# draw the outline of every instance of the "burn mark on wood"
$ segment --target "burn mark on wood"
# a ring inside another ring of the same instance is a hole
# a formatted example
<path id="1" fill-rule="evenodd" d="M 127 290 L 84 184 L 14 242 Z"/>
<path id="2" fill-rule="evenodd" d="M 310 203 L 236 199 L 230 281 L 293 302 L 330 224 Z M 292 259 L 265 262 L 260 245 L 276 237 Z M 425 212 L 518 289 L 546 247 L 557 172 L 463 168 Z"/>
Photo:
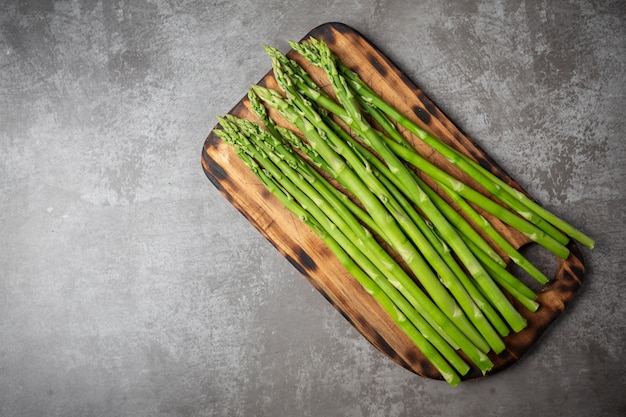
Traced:
<path id="1" fill-rule="evenodd" d="M 273 196 L 273 194 L 265 187 L 263 187 L 260 192 L 261 193 L 261 197 L 266 200 L 272 198 Z"/>
<path id="2" fill-rule="evenodd" d="M 214 177 L 209 172 L 205 170 L 205 173 L 210 182 L 215 186 L 217 190 L 223 193 L 225 192 L 225 190 L 219 181 Z"/>
<path id="3" fill-rule="evenodd" d="M 371 64 L 382 76 L 386 76 L 388 72 L 387 68 L 382 64 L 374 54 L 368 52 L 367 57 L 368 60 Z"/>
<path id="4" fill-rule="evenodd" d="M 202 156 L 206 155 L 206 151 L 207 149 L 216 150 L 218 146 L 221 141 L 221 139 L 216 135 L 212 131 L 207 138 L 204 144 L 203 151 L 205 152 Z M 220 125 L 215 125 L 213 129 L 214 131 Z"/>
<path id="5" fill-rule="evenodd" d="M 335 44 L 336 40 L 334 32 L 336 30 L 341 33 L 344 33 L 345 29 L 345 26 L 341 24 L 330 23 L 321 25 L 315 28 L 306 35 L 301 41 L 305 41 L 312 37 L 317 38 L 323 38 L 327 44 Z"/>
<path id="6" fill-rule="evenodd" d="M 576 258 L 577 262 L 581 264 L 581 266 L 584 266 L 583 257 L 583 255 L 580 247 L 573 240 L 568 246 L 572 255 Z"/>
<path id="7" fill-rule="evenodd" d="M 584 275 L 585 269 L 582 259 L 582 255 L 579 248 L 573 241 L 567 246 L 570 250 L 570 256 L 561 267 L 558 273 L 558 278 L 553 284 L 556 290 L 559 294 L 559 297 L 564 306 L 567 306 L 573 299 L 576 294 L 580 289 L 582 285 L 582 281 L 581 280 Z"/>
<path id="8" fill-rule="evenodd" d="M 315 287 L 320 294 L 336 309 L 341 312 L 342 315 L 346 316 L 344 312 L 340 309 L 334 301 L 325 290 L 318 285 L 315 285 Z"/>
<path id="9" fill-rule="evenodd" d="M 564 273 L 562 278 L 558 280 L 554 283 L 555 288 L 562 294 L 562 297 L 567 294 L 571 294 L 575 293 L 580 289 L 581 285 L 579 281 L 572 275 L 570 271 Z M 568 298 L 567 296 L 563 298 Z"/>
<path id="10" fill-rule="evenodd" d="M 479 165 L 485 169 L 491 171 L 491 170 L 493 166 L 489 159 L 484 157 L 482 154 L 478 153 L 473 153 L 474 158 L 475 158 Z"/>
<path id="11" fill-rule="evenodd" d="M 435 115 L 437 114 L 437 109 L 433 102 L 428 98 L 422 90 L 419 90 L 417 94 L 419 99 L 423 104 L 427 110 L 430 114 Z"/>
<path id="12" fill-rule="evenodd" d="M 314 260 L 310 257 L 304 249 L 300 248 L 298 248 L 297 252 L 297 256 L 300 264 L 307 270 L 310 271 L 314 271 L 318 269 L 318 267 Z"/>
<path id="13" fill-rule="evenodd" d="M 406 360 L 410 363 L 419 363 L 421 364 L 422 360 L 421 362 L 420 358 L 415 350 L 411 350 L 411 351 L 406 352 L 405 357 L 406 355 Z"/>
<path id="14" fill-rule="evenodd" d="M 306 276 L 308 272 L 304 266 L 300 264 L 298 260 L 297 260 L 291 256 L 286 254 L 285 256 L 290 263 L 302 274 Z"/>
<path id="15" fill-rule="evenodd" d="M 570 271 L 571 277 L 575 279 L 578 283 L 579 277 L 583 276 L 584 272 L 584 269 L 581 264 L 573 263 L 572 261 L 572 263 L 568 265 Z"/>
<path id="16" fill-rule="evenodd" d="M 391 358 L 395 360 L 399 360 L 397 353 L 388 343 L 383 337 L 370 326 L 368 326 L 368 331 L 372 334 L 372 338 L 376 347 L 387 355 Z"/>
<path id="17" fill-rule="evenodd" d="M 403 82 L 406 85 L 410 88 L 413 89 L 417 89 L 417 88 L 411 79 L 403 72 L 401 72 L 400 77 L 400 78 Z"/>
<path id="18" fill-rule="evenodd" d="M 568 263 L 574 274 L 578 277 L 582 277 L 585 271 L 583 260 L 583 256 L 580 248 L 573 240 L 567 246 L 570 251 L 570 258 Z"/>
<path id="19" fill-rule="evenodd" d="M 211 174 L 215 179 L 223 182 L 229 179 L 229 175 L 228 174 L 221 165 L 220 165 L 214 160 L 210 158 L 206 158 L 206 163 L 209 170 Z"/>
<path id="20" fill-rule="evenodd" d="M 355 324 L 352 318 L 348 313 L 341 309 L 337 309 L 340 313 L 352 326 L 356 328 Z"/>
<path id="21" fill-rule="evenodd" d="M 442 377 L 437 369 L 429 360 L 424 357 L 418 358 L 414 352 L 409 352 L 411 355 L 416 357 L 410 361 L 415 362 L 416 360 L 424 374 L 432 376 L 433 379 L 438 379 L 443 380 L 443 375 Z"/>
<path id="22" fill-rule="evenodd" d="M 504 180 L 506 182 L 518 189 L 520 189 L 518 185 L 509 179 L 511 177 L 499 167 L 494 160 L 489 157 L 486 153 L 484 153 L 478 144 L 470 140 L 470 146 L 463 146 L 469 153 L 472 158 L 482 167 L 488 171 Z M 461 131 L 453 131 L 453 136 L 459 144 L 463 144 L 465 141 L 469 140 L 465 134 Z"/>
<path id="23" fill-rule="evenodd" d="M 430 125 L 431 121 L 431 115 L 423 109 L 417 105 L 412 107 L 412 109 L 414 113 L 421 121 L 427 125 Z"/>
<path id="24" fill-rule="evenodd" d="M 225 189 L 221 183 L 228 179 L 228 175 L 221 166 L 208 156 L 203 149 L 203 167 L 205 174 L 212 184 L 223 194 L 225 193 Z"/>
<path id="25" fill-rule="evenodd" d="M 415 355 L 414 351 L 407 352 L 407 359 L 412 355 L 414 355 L 414 358 L 407 361 L 404 360 L 388 343 L 372 326 L 368 325 L 367 327 L 367 331 L 370 335 L 370 341 L 375 347 L 386 355 L 399 365 L 415 373 L 414 365 L 413 367 L 412 364 L 416 363 L 417 356 Z"/>
<path id="26" fill-rule="evenodd" d="M 301 248 L 296 248 L 296 258 L 285 254 L 285 256 L 290 263 L 303 275 L 309 276 L 309 272 L 317 270 L 317 265 L 313 259 Z"/>

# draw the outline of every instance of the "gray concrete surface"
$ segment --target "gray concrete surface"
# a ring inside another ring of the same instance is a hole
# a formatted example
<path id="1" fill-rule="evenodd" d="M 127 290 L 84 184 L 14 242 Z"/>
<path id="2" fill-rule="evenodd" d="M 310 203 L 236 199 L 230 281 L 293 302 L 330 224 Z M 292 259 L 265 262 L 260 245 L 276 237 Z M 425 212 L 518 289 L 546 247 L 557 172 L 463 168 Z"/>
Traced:
<path id="1" fill-rule="evenodd" d="M 626 7 L 623 1 L 335 1 L 72 1 L 1 1 L 0 14 L 0 416 L 29 416 L 611 416 L 626 415 L 624 268 L 625 263 L 626 125 Z M 225 114 L 270 67 L 261 45 L 267 43 L 286 51 L 288 40 L 301 38 L 316 25 L 337 20 L 355 27 L 387 53 L 450 117 L 542 203 L 596 237 L 597 248 L 584 251 L 589 270 L 578 299 L 522 361 L 499 375 L 451 389 L 442 383 L 417 377 L 389 361 L 367 343 L 208 182 L 200 166 L 200 149 L 218 114 Z"/>

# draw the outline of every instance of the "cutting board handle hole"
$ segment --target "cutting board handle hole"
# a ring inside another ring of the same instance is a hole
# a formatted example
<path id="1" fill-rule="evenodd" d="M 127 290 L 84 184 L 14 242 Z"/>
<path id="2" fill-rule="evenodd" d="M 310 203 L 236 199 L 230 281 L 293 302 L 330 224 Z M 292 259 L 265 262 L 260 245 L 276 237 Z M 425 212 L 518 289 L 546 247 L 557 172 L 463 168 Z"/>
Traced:
<path id="1" fill-rule="evenodd" d="M 510 264 L 509 269 L 512 274 L 517 277 L 535 292 L 541 291 L 545 285 L 549 285 L 553 281 L 556 274 L 558 263 L 557 259 L 550 251 L 535 243 L 531 242 L 521 247 L 519 251 L 523 256 L 546 276 L 550 280 L 547 284 L 543 285 L 538 282 L 520 267 L 512 262 Z"/>

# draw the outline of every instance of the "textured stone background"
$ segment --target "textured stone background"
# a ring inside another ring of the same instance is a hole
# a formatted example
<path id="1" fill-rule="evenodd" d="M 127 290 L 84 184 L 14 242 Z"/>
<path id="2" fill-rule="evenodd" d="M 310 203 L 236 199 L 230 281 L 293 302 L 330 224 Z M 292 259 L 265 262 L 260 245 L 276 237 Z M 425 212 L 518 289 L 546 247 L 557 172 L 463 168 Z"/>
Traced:
<path id="1" fill-rule="evenodd" d="M 624 1 L 485 1 L 214 1 L 0 1 L 0 416 L 501 416 L 613 416 L 626 415 L 624 349 L 626 341 L 625 266 L 626 122 L 626 7 Z M 225 114 L 270 67 L 261 45 L 270 44 L 284 50 L 314 27 L 328 21 L 341 21 L 358 29 L 393 59 L 450 117 L 542 203 L 597 238 L 596 250 L 584 250 L 589 270 L 578 299 L 524 359 L 503 373 L 451 389 L 442 383 L 417 377 L 392 363 L 367 343 L 208 182 L 200 166 L 200 149 L 218 114 Z"/>

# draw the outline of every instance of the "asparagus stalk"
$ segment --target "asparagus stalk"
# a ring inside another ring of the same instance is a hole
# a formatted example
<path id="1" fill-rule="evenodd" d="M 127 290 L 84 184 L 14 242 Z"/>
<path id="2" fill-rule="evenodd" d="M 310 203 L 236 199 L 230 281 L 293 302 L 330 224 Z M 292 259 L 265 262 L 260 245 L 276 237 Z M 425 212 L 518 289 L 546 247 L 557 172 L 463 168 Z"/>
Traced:
<path id="1" fill-rule="evenodd" d="M 474 249 L 478 259 L 482 262 L 485 268 L 499 285 L 503 288 L 529 310 L 535 312 L 539 308 L 539 304 L 535 301 L 537 297 L 533 290 L 528 287 L 521 281 L 507 270 L 498 264 L 477 248 L 471 240 L 465 240 L 469 247 Z"/>
<path id="2" fill-rule="evenodd" d="M 486 241 L 451 207 L 418 177 L 414 175 L 416 180 L 429 196 L 448 218 L 453 220 L 454 225 L 477 246 L 502 266 L 506 266 L 501 257 L 494 252 Z M 481 216 L 466 203 L 463 210 L 473 215 L 472 219 L 487 230 L 487 234 L 495 240 L 514 262 L 521 266 L 540 282 L 546 282 L 547 278 L 526 259 L 511 245 Z M 289 74 L 292 80 L 296 80 L 296 84 L 302 85 L 303 81 L 309 88 L 318 89 L 317 85 L 309 78 L 307 73 L 296 63 L 291 60 L 274 48 L 266 47 L 269 55 L 280 63 L 281 70 Z M 503 336 L 508 335 L 508 330 L 492 309 L 490 304 L 486 303 L 482 300 L 477 299 L 476 302 Z M 391 137 L 398 137 L 399 133 L 386 117 L 375 108 L 368 106 L 364 106 L 369 112 Z M 330 118 L 325 117 L 324 121 L 339 134 L 344 133 L 343 138 L 348 141 L 352 139 L 339 125 Z M 455 269 L 459 266 L 455 262 L 449 264 L 451 269 Z M 460 205 L 465 202 L 454 194 L 458 198 L 454 200 Z M 395 140 L 402 144 L 406 144 L 403 137 Z M 375 164 L 377 160 L 370 157 L 369 162 Z M 453 191 L 447 188 L 447 193 L 452 195 Z M 328 103 L 335 104 L 328 97 Z M 310 155 L 312 160 L 316 156 Z M 336 107 L 341 110 L 340 106 Z"/>
<path id="3" fill-rule="evenodd" d="M 499 204 L 455 178 L 441 169 L 433 165 L 416 152 L 409 149 L 390 140 L 388 143 L 395 153 L 396 153 L 407 162 L 419 169 L 425 172 L 441 185 L 445 186 L 466 199 L 476 204 L 483 209 L 519 231 L 532 240 L 540 244 L 562 259 L 566 259 L 569 255 L 569 249 L 554 239 L 542 230 L 538 228 L 533 224 L 518 216 Z"/>
<path id="4" fill-rule="evenodd" d="M 298 164 L 294 155 L 286 151 L 278 138 L 272 137 L 260 129 L 255 129 L 253 124 L 244 120 L 239 120 L 241 129 L 246 131 L 249 137 L 257 137 L 266 138 L 265 143 L 261 143 L 262 151 L 268 154 L 278 163 L 286 162 L 283 166 L 282 172 L 294 181 L 298 181 L 305 194 L 302 198 L 311 199 L 324 210 L 336 225 L 367 254 L 380 269 L 387 272 L 387 276 L 394 282 L 412 282 L 409 278 L 388 253 L 378 245 L 369 232 L 360 225 L 345 209 L 332 193 L 328 193 L 325 186 L 315 187 L 299 181 L 301 173 L 305 172 L 304 178 L 311 180 L 312 176 L 304 165 Z M 484 371 L 492 366 L 491 362 L 477 349 L 467 352 L 469 358 L 478 361 L 477 365 Z M 332 204 L 328 205 L 325 198 L 329 199 Z M 294 171 L 296 167 L 300 168 L 298 172 Z M 319 184 L 313 179 L 315 186 Z M 473 349 L 469 345 L 466 349 Z M 271 141 L 271 146 L 266 145 Z"/>
<path id="5" fill-rule="evenodd" d="M 296 108 L 275 91 L 258 86 L 252 87 L 264 102 L 278 110 L 287 120 L 295 125 L 307 138 L 311 146 L 329 165 L 337 180 L 346 185 L 350 192 L 357 197 L 372 217 L 378 221 L 396 252 L 405 260 L 410 269 L 414 272 L 441 310 L 457 326 L 450 326 L 444 323 L 442 326 L 468 356 L 478 349 L 477 357 L 471 359 L 480 367 L 479 363 L 489 359 L 473 344 L 477 339 L 483 347 L 486 343 L 469 321 L 459 306 L 439 281 L 430 268 L 402 231 L 396 220 L 399 215 L 396 207 L 390 206 L 392 199 L 388 192 L 369 172 L 359 157 L 355 155 L 345 143 L 337 139 L 333 132 L 323 125 L 321 117 L 315 114 L 305 115 L 303 111 Z M 393 282 L 401 291 L 410 290 L 416 285 L 412 280 Z M 348 157 L 348 164 L 338 152 Z M 411 291 L 404 295 L 412 298 Z M 472 336 L 471 342 L 467 337 Z M 377 192 L 372 192 L 369 187 Z"/>
<path id="6" fill-rule="evenodd" d="M 473 301 L 473 305 L 477 306 L 484 315 L 493 325 L 501 336 L 506 336 L 509 332 L 505 324 L 489 302 L 485 299 L 455 259 L 446 243 L 437 235 L 432 226 L 424 220 L 394 183 L 397 179 L 384 163 L 352 137 L 335 122 L 329 118 L 325 121 L 342 139 L 351 144 L 354 148 L 366 161 L 372 165 L 372 171 L 391 193 L 407 214 L 424 235 L 450 270 L 438 269 L 443 274 L 454 274 Z M 503 341 L 494 333 L 494 329 L 483 321 L 483 315 L 477 315 L 472 321 L 496 353 L 500 353 L 505 347 Z M 472 320 L 472 312 L 467 314 Z"/>
<path id="7" fill-rule="evenodd" d="M 278 126 L 278 130 L 285 139 L 291 146 L 305 154 L 311 163 L 334 178 L 338 175 L 333 172 L 330 166 L 305 142 L 290 130 Z M 330 191 L 341 201 L 350 212 L 370 230 L 376 235 L 386 241 L 386 232 L 374 221 L 368 213 L 355 203 L 345 194 L 340 191 L 335 187 L 328 183 Z M 317 173 L 323 180 L 326 180 L 321 174 Z"/>
<path id="8" fill-rule="evenodd" d="M 527 325 L 526 320 L 510 303 L 495 284 L 487 272 L 467 247 L 456 231 L 439 211 L 427 195 L 414 180 L 407 168 L 367 122 L 358 107 L 355 98 L 337 69 L 335 59 L 327 45 L 323 42 L 312 39 L 308 43 L 298 44 L 292 43 L 292 46 L 313 64 L 323 68 L 340 102 L 349 116 L 345 120 L 348 125 L 357 132 L 361 138 L 379 154 L 399 181 L 414 192 L 416 196 L 415 201 L 438 230 L 441 236 L 452 248 L 479 285 L 484 288 L 484 293 L 488 296 L 491 302 L 505 318 L 514 331 L 519 331 Z M 461 292 L 456 285 L 457 279 L 451 279 L 451 290 L 456 289 Z"/>
<path id="9" fill-rule="evenodd" d="M 442 182 L 486 211 L 523 233 L 528 237 L 540 244 L 563 259 L 569 257 L 569 250 L 563 245 L 533 224 L 514 214 L 501 205 L 489 199 L 467 186 L 450 175 L 439 169 L 426 160 L 420 157 L 416 150 L 405 143 L 399 144 L 384 136 L 383 137 L 389 146 L 399 157 L 412 163 L 417 168 L 433 178 L 438 182 Z M 343 107 L 318 88 L 314 88 L 310 84 L 303 81 L 299 76 L 303 71 L 293 60 L 278 60 L 282 62 L 289 62 L 291 67 L 283 67 L 284 70 L 288 68 L 289 79 L 293 79 L 299 92 L 334 114 L 347 124 L 352 120 Z M 292 47 L 306 46 L 306 43 L 300 44 L 292 43 Z M 405 147 L 402 152 L 398 151 L 400 146 Z M 436 177 L 432 170 L 441 176 Z M 419 161 L 419 165 L 415 165 L 415 161 Z M 279 54 L 275 50 L 274 55 Z M 316 52 L 312 51 L 313 57 Z"/>
<path id="10" fill-rule="evenodd" d="M 567 235 L 590 248 L 594 247 L 594 240 L 581 231 L 544 208 L 524 194 L 514 188 L 464 154 L 432 136 L 380 97 L 353 71 L 340 63 L 340 70 L 355 91 L 366 101 L 370 102 L 414 135 L 422 140 L 468 174 L 483 186 L 487 185 L 496 191 L 496 195 L 501 196 L 501 190 L 513 197 L 527 208 L 520 210 L 521 214 L 526 215 L 533 213 L 544 219 L 549 224 L 557 228 L 552 230 L 553 236 L 562 243 L 566 243 L 564 239 L 557 233 L 559 229 Z"/>
<path id="11" fill-rule="evenodd" d="M 449 273 L 437 279 L 424 258 L 415 249 L 405 233 L 409 235 L 422 251 L 423 255 L 429 260 L 434 260 L 438 262 L 437 266 L 444 269 L 445 265 L 441 260 L 436 258 L 436 252 L 410 220 L 386 189 L 376 178 L 371 175 L 371 167 L 343 141 L 334 134 L 324 123 L 320 115 L 304 102 L 288 92 L 290 96 L 299 107 L 302 112 L 322 131 L 334 148 L 338 150 L 347 160 L 349 164 L 367 184 L 371 191 L 365 191 L 367 197 L 372 197 L 374 192 L 384 203 L 389 208 L 389 212 L 384 212 L 384 207 L 380 206 L 379 214 L 371 216 L 376 220 L 383 220 L 387 230 L 393 234 L 386 233 L 393 248 L 403 257 L 434 300 L 440 305 L 448 306 L 447 313 L 450 318 L 463 323 L 465 333 L 475 345 L 485 352 L 489 351 L 489 345 L 481 334 L 467 321 L 467 317 L 463 314 L 454 313 L 459 307 L 453 297 L 445 290 L 444 286 L 449 288 L 454 278 Z M 456 287 L 455 291 L 462 310 L 477 317 L 480 313 L 479 309 L 465 303 L 472 302 L 467 293 Z M 344 183 L 348 189 L 352 189 L 353 185 L 349 183 Z M 356 194 L 359 198 L 363 193 L 357 190 Z M 281 72 L 275 70 L 278 80 Z"/>
<path id="12" fill-rule="evenodd" d="M 451 189 L 440 184 L 440 186 L 444 191 L 471 220 L 490 237 L 497 246 L 515 263 L 541 284 L 548 282 L 548 278 L 530 262 L 497 231 L 491 224 L 460 196 Z M 474 229 L 452 208 L 435 192 L 418 178 L 417 180 L 430 197 L 461 233 L 469 238 L 481 249 L 502 266 L 507 266 L 501 257 L 492 251 L 490 246 L 479 236 L 473 234 Z M 360 102 L 366 113 L 370 114 L 382 128 L 386 134 L 400 144 L 409 146 L 404 138 L 384 114 L 368 103 L 361 100 Z"/>
<path id="13" fill-rule="evenodd" d="M 268 131 L 256 123 L 228 116 L 219 120 L 223 128 L 217 134 L 233 146 L 241 158 L 273 194 L 317 233 L 346 268 L 379 303 L 452 386 L 470 369 L 454 350 L 459 349 L 485 373 L 494 365 L 485 354 L 492 348 L 498 354 L 505 346 L 498 334 L 506 336 L 508 329 L 494 308 L 502 315 L 515 332 L 526 326 L 526 321 L 501 292 L 499 285 L 530 311 L 537 311 L 536 294 L 506 270 L 504 261 L 467 221 L 416 174 L 414 168 L 430 176 L 444 193 L 514 261 L 542 284 L 548 279 L 523 257 L 468 202 L 475 204 L 565 259 L 569 256 L 568 244 L 570 237 L 593 249 L 594 240 L 546 210 L 462 153 L 433 137 L 382 99 L 353 72 L 339 61 L 324 42 L 312 38 L 309 42 L 291 45 L 311 63 L 323 68 L 339 103 L 323 91 L 300 66 L 273 48 L 265 47 L 273 62 L 276 78 L 287 99 L 272 90 L 253 85 L 249 93 L 249 105 Z M 471 177 L 499 202 L 493 201 L 422 158 L 393 124 L 401 125 Z M 290 131 L 279 127 L 270 119 L 262 102 L 274 108 L 306 137 L 306 143 Z M 295 152 L 290 146 L 300 149 L 318 169 L 322 169 L 359 201 L 357 205 Z M 403 260 L 422 285 L 422 289 L 378 242 L 373 233 L 386 242 Z M 349 134 L 326 113 L 326 109 L 339 118 L 368 148 Z M 369 123 L 364 114 L 370 115 L 382 130 Z M 416 205 L 426 218 L 411 205 Z M 466 270 L 455 260 L 456 255 Z M 471 281 L 465 271 L 476 280 Z"/>
<path id="14" fill-rule="evenodd" d="M 267 48 L 271 57 L 282 64 L 282 70 L 289 74 L 289 79 L 293 80 L 299 92 L 305 95 L 336 115 L 341 119 L 345 121 L 347 117 L 345 110 L 322 91 L 307 77 L 306 72 L 295 62 L 287 58 L 275 49 Z M 501 206 L 488 201 L 475 193 L 472 200 L 488 204 L 485 210 L 501 220 L 505 215 L 506 223 L 517 229 L 521 228 L 525 230 L 527 236 L 548 248 L 562 258 L 567 257 L 569 251 L 563 246 L 550 239 L 545 239 L 542 231 L 517 217 L 505 214 L 505 209 Z M 498 239 L 489 223 L 479 222 L 477 225 L 484 229 L 487 235 L 493 238 L 495 237 L 503 250 L 513 261 L 517 263 L 539 282 L 543 282 L 547 280 L 543 274 L 529 262 L 514 248 L 503 239 Z M 488 253 L 494 256 L 493 252 L 486 248 L 486 243 L 481 243 L 482 238 L 471 232 L 467 225 L 462 226 L 463 220 L 449 208 L 442 206 L 440 200 L 436 206 L 443 211 L 460 231 L 467 234 Z M 408 152 L 415 152 L 395 129 L 391 129 L 389 123 L 384 124 L 384 119 L 377 118 L 375 113 L 371 113 L 375 118 L 395 140 L 406 147 Z M 429 163 L 420 167 L 424 172 L 429 173 Z M 371 109 L 371 106 L 364 106 L 364 110 Z M 472 192 L 468 190 L 465 194 Z"/>
<path id="15" fill-rule="evenodd" d="M 257 94 L 251 88 L 248 93 L 250 108 L 264 125 L 265 125 L 273 138 L 281 138 L 274 141 L 277 146 L 284 146 L 287 150 L 289 146 L 299 150 L 308 157 L 309 161 L 323 171 L 330 173 L 331 169 L 308 144 L 298 137 L 293 131 L 276 125 L 274 121 L 269 117 L 266 110 Z M 370 230 L 379 236 L 385 236 L 384 232 L 372 218 L 361 207 L 356 204 L 345 194 L 340 191 L 323 176 L 302 159 L 294 156 L 289 158 L 288 162 L 297 166 L 299 170 L 314 178 L 314 182 L 319 186 L 323 188 L 324 195 L 330 203 L 340 207 L 344 206 L 360 221 Z M 333 177 L 337 176 L 334 174 L 329 174 Z M 281 139 L 283 143 L 279 144 Z M 329 192 L 332 196 L 328 196 Z M 288 154 L 292 152 L 287 151 Z"/>
<path id="16" fill-rule="evenodd" d="M 331 221 L 327 218 L 323 218 L 321 223 L 293 198 L 285 188 L 293 188 L 289 185 L 285 186 L 285 181 L 278 183 L 266 170 L 262 170 L 250 155 L 250 149 L 242 150 L 245 146 L 221 129 L 218 134 L 234 146 L 239 156 L 258 177 L 270 192 L 276 196 L 284 205 L 304 222 L 311 227 L 335 255 L 346 269 L 381 306 L 413 342 L 416 346 L 435 367 L 450 385 L 455 386 L 460 382 L 460 377 L 444 358 L 445 356 L 462 376 L 470 369 L 462 359 L 430 326 L 388 281 L 380 278 L 381 275 L 363 254 L 359 252 L 351 241 L 337 229 L 331 226 Z M 349 250 L 371 273 L 367 274 L 348 253 Z M 325 229 L 321 224 L 328 224 Z M 259 153 L 251 152 L 258 157 Z M 410 321 L 406 320 L 406 316 L 410 317 Z M 267 160 L 264 164 L 271 165 Z M 440 352 L 444 351 L 444 356 Z"/>
<path id="17" fill-rule="evenodd" d="M 378 173 L 382 175 L 381 180 L 384 184 L 394 195 L 398 201 L 409 215 L 420 228 L 456 277 L 458 278 L 476 304 L 492 324 L 501 336 L 505 336 L 509 334 L 508 328 L 489 302 L 483 297 L 482 293 L 478 290 L 454 257 L 448 246 L 436 233 L 433 226 L 420 219 L 420 215 L 411 207 L 410 203 L 404 195 L 395 185 L 393 180 L 396 179 L 386 166 L 365 148 L 344 132 L 344 136 L 346 140 L 351 142 L 372 165 L 376 167 Z M 500 353 L 505 346 L 501 340 L 495 340 L 488 329 L 483 334 L 496 353 Z M 334 125 L 336 129 L 342 129 L 336 123 Z M 478 250 L 476 243 L 474 243 L 474 251 Z M 431 191 L 431 189 L 424 184 L 425 188 Z"/>
<path id="18" fill-rule="evenodd" d="M 501 235 L 492 225 L 458 194 L 449 188 L 439 183 L 439 185 L 458 207 L 493 240 L 495 244 L 507 254 L 511 260 L 527 272 L 540 283 L 545 284 L 549 279 L 530 262 L 515 248 L 505 239 Z M 404 138 L 397 130 L 387 117 L 376 108 L 361 100 L 361 103 L 366 112 L 372 116 L 379 124 L 388 136 L 400 144 L 408 145 Z M 421 180 L 417 178 L 421 185 L 438 207 L 442 209 L 448 218 L 452 219 L 460 215 L 453 209 L 436 193 Z M 506 266 L 506 263 L 496 254 L 489 250 L 490 246 L 485 242 L 472 236 L 463 229 L 459 230 L 501 266 Z M 458 219 L 458 223 L 454 221 L 455 227 L 464 226 L 462 221 Z"/>

